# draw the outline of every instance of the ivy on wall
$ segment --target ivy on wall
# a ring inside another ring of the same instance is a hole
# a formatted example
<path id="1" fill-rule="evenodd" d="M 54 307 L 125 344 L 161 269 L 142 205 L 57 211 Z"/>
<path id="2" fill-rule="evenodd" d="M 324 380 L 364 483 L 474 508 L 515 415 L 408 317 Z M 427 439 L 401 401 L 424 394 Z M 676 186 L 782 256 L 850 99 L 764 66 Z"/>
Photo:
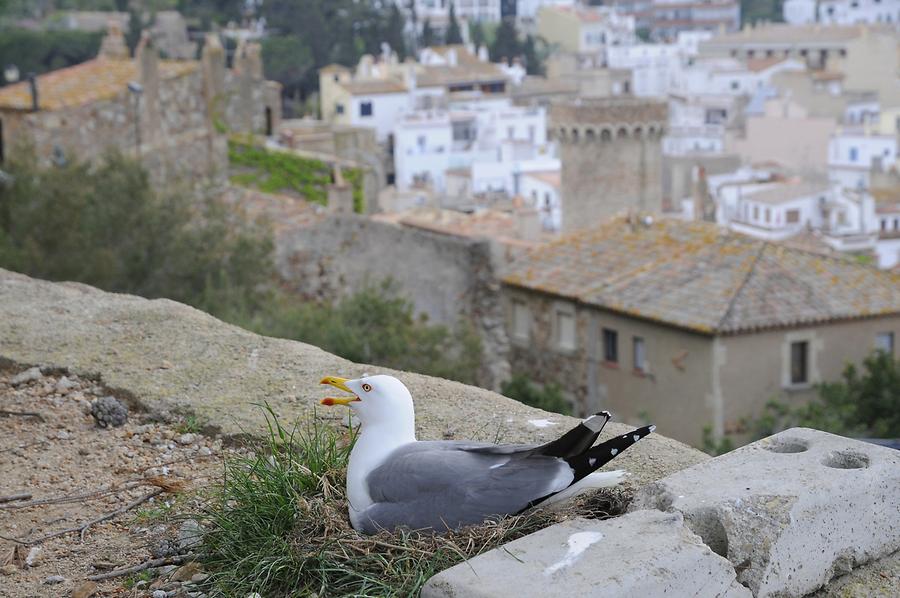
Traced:
<path id="1" fill-rule="evenodd" d="M 332 182 L 332 166 L 320 160 L 300 156 L 286 152 L 272 151 L 249 141 L 231 137 L 229 141 L 229 161 L 233 174 L 229 177 L 233 183 L 243 186 L 252 187 L 264 192 L 273 193 L 295 192 L 308 201 L 327 206 L 328 187 Z M 361 213 L 365 212 L 365 199 L 363 187 L 363 171 L 358 168 L 346 168 L 341 170 L 345 179 L 352 186 L 353 194 L 354 212 Z"/>

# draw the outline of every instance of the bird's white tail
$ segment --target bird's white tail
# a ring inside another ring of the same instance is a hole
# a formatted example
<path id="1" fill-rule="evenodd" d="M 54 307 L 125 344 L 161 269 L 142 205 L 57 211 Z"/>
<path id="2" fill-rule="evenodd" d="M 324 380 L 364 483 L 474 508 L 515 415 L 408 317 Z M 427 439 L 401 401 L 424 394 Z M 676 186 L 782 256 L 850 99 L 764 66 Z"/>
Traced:
<path id="1" fill-rule="evenodd" d="M 549 498 L 540 505 L 542 507 L 559 508 L 562 504 L 586 491 L 614 486 L 621 482 L 628 473 L 623 470 L 617 470 L 608 472 L 595 472 L 588 475 L 576 483 Z"/>

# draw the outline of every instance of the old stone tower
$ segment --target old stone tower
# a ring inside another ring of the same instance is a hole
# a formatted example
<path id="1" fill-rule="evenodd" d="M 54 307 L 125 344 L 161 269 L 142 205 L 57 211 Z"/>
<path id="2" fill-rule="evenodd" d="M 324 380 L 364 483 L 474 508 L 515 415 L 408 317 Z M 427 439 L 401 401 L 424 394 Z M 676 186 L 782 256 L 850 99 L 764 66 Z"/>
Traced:
<path id="1" fill-rule="evenodd" d="M 550 131 L 559 144 L 562 164 L 561 180 L 562 190 L 562 230 L 566 232 L 591 226 L 608 217 L 627 210 L 658 211 L 662 209 L 662 159 L 661 140 L 667 121 L 667 106 L 664 102 L 627 97 L 578 100 L 552 105 Z"/>

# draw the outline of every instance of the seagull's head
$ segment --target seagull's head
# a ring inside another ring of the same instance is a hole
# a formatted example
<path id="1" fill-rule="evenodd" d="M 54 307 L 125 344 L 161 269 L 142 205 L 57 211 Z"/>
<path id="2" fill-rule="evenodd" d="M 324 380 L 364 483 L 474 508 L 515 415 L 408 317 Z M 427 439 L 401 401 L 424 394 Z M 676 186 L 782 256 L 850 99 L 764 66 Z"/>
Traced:
<path id="1" fill-rule="evenodd" d="M 386 375 L 374 375 L 353 380 L 332 376 L 327 376 L 321 380 L 321 384 L 328 385 L 354 395 L 343 397 L 328 397 L 321 400 L 321 404 L 328 406 L 343 405 L 350 407 L 358 416 L 363 426 L 380 423 L 388 423 L 414 427 L 414 412 L 412 399 L 409 391 L 403 383 L 395 377 Z"/>

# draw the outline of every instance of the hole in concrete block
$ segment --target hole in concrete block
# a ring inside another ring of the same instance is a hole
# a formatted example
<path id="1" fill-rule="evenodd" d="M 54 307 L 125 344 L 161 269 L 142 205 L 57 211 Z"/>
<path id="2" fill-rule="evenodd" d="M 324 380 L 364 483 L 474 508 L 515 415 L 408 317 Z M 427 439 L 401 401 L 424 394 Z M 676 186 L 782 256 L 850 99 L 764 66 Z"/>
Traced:
<path id="1" fill-rule="evenodd" d="M 780 439 L 766 447 L 767 450 L 777 453 L 798 453 L 807 451 L 809 447 L 808 443 L 804 440 L 785 438 L 787 439 Z"/>
<path id="2" fill-rule="evenodd" d="M 715 509 L 704 509 L 693 514 L 688 518 L 687 522 L 692 531 L 699 536 L 708 547 L 714 552 L 724 558 L 728 558 L 728 538 L 726 530 L 719 515 Z"/>
<path id="3" fill-rule="evenodd" d="M 866 468 L 870 465 L 870 460 L 868 456 L 850 451 L 836 451 L 829 454 L 823 462 L 824 466 L 840 469 L 859 469 Z"/>

